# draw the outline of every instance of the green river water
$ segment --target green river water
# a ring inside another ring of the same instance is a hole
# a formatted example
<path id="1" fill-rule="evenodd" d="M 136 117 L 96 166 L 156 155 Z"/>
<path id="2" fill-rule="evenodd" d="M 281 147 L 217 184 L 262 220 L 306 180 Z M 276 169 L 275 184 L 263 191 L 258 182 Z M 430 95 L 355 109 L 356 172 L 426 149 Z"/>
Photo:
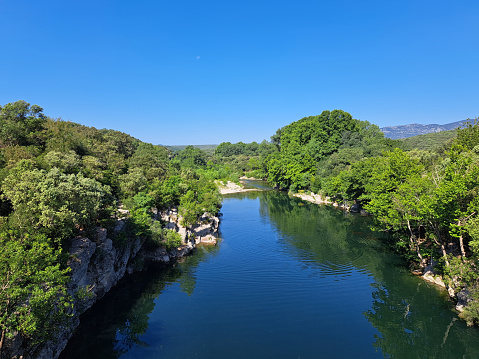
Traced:
<path id="1" fill-rule="evenodd" d="M 60 358 L 356 358 L 479 358 L 479 329 L 467 327 L 457 316 L 445 292 L 411 275 L 400 258 L 388 250 L 377 233 L 369 230 L 371 218 L 348 214 L 330 207 L 310 204 L 276 191 L 262 191 L 224 196 L 220 229 L 221 239 L 216 247 L 201 247 L 191 256 L 169 269 L 155 269 L 129 276 L 81 318 L 82 323 Z"/>

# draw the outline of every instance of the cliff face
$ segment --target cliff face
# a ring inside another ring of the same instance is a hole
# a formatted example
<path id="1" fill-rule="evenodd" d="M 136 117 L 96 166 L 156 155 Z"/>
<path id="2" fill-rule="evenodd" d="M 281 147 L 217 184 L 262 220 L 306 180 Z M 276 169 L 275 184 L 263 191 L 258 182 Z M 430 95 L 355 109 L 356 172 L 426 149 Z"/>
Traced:
<path id="1" fill-rule="evenodd" d="M 72 319 L 68 327 L 60 328 L 56 338 L 32 348 L 29 343 L 18 336 L 8 342 L 2 358 L 17 358 L 56 359 L 65 347 L 69 339 L 79 324 L 79 316 L 94 305 L 96 301 L 102 298 L 125 274 L 140 270 L 149 262 L 172 264 L 182 257 L 192 252 L 196 243 L 204 242 L 216 244 L 219 219 L 205 214 L 201 219 L 202 223 L 199 223 L 190 230 L 196 240 L 185 240 L 187 229 L 177 224 L 178 220 L 177 211 L 161 215 L 167 222 L 167 228 L 174 229 L 181 234 L 184 241 L 182 246 L 168 250 L 162 247 L 152 250 L 145 248 L 143 238 L 136 238 L 114 245 L 112 239 L 108 238 L 107 229 L 97 227 L 96 238 L 79 237 L 72 239 L 68 264 L 71 269 L 71 280 L 68 287 L 69 293 L 75 298 L 75 302 Z M 119 219 L 115 231 L 123 230 L 123 221 Z"/>

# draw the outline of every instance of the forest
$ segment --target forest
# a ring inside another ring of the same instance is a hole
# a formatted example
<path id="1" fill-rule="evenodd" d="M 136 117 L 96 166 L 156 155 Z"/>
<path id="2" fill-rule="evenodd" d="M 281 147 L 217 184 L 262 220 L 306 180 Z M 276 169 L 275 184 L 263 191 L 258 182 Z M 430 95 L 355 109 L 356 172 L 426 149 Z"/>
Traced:
<path id="1" fill-rule="evenodd" d="M 408 259 L 412 269 L 423 269 L 428 265 L 435 264 L 435 271 L 440 274 L 449 288 L 456 293 L 464 289 L 468 291 L 470 301 L 462 314 L 469 324 L 478 323 L 479 319 L 478 261 L 479 251 L 479 120 L 467 121 L 461 129 L 414 137 L 403 140 L 387 139 L 377 126 L 365 121 L 356 120 L 348 113 L 340 110 L 324 111 L 321 115 L 303 118 L 277 130 L 267 148 L 272 152 L 260 151 L 253 153 L 251 145 L 222 143 L 215 150 L 216 161 L 229 164 L 231 168 L 246 171 L 248 176 L 267 179 L 270 183 L 290 192 L 314 192 L 337 202 L 359 205 L 374 217 L 376 230 L 388 232 L 392 247 Z"/>
<path id="2" fill-rule="evenodd" d="M 164 229 L 159 221 L 154 220 L 154 211 L 177 206 L 185 228 L 195 224 L 203 213 L 217 214 L 221 205 L 221 199 L 216 184 L 196 169 L 205 158 L 204 153 L 188 148 L 173 159 L 170 151 L 163 147 L 142 142 L 124 133 L 112 130 L 100 130 L 65 121 L 52 119 L 44 115 L 42 107 L 21 101 L 0 106 L 0 178 L 1 186 L 0 209 L 0 328 L 0 355 L 5 338 L 11 338 L 18 334 L 35 344 L 51 338 L 55 335 L 55 329 L 68 323 L 76 297 L 87 293 L 68 293 L 67 284 L 69 280 L 68 251 L 72 238 L 79 235 L 93 236 L 96 227 L 105 227 L 110 234 L 118 216 L 122 216 L 120 208 L 129 211 L 125 230 L 112 238 L 114 246 L 120 246 L 133 238 L 140 237 L 153 249 L 159 246 L 170 248 L 181 246 L 182 239 L 176 232 Z"/>
<path id="3" fill-rule="evenodd" d="M 171 248 L 181 245 L 181 238 L 163 228 L 154 218 L 155 211 L 177 207 L 185 226 L 193 226 L 204 212 L 217 214 L 222 204 L 217 187 L 217 181 L 237 181 L 244 175 L 266 180 L 280 189 L 292 192 L 315 192 L 339 202 L 357 203 L 375 218 L 375 229 L 388 232 L 392 246 L 409 259 L 412 268 L 422 268 L 433 262 L 448 286 L 457 292 L 468 287 L 472 300 L 462 315 L 470 324 L 479 322 L 478 260 L 479 256 L 479 125 L 477 121 L 438 139 L 426 135 L 428 146 L 421 146 L 421 140 L 400 141 L 386 138 L 377 125 L 355 119 L 343 110 L 324 111 L 318 116 L 305 117 L 277 130 L 268 141 L 234 144 L 223 141 L 211 154 L 189 145 L 173 153 L 165 147 L 145 143 L 119 131 L 98 129 L 47 117 L 40 106 L 19 101 L 0 106 L 0 278 L 0 352 L 5 338 L 19 334 L 35 343 L 51 338 L 56 328 L 68 322 L 75 296 L 85 293 L 68 293 L 69 269 L 67 265 L 69 242 L 77 235 L 90 236 L 97 227 L 112 228 L 122 208 L 130 211 L 125 232 L 112 238 L 116 246 L 140 236 L 153 247 Z"/>

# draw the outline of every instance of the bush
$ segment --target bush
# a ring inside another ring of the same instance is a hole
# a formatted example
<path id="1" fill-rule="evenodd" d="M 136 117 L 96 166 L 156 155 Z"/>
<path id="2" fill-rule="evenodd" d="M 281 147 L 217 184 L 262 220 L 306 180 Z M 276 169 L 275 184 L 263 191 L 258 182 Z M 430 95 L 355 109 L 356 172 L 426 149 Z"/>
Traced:
<path id="1" fill-rule="evenodd" d="M 166 230 L 161 227 L 161 222 L 159 221 L 153 221 L 150 227 L 151 236 L 150 239 L 151 244 L 155 247 L 161 246 L 164 239 Z"/>
<path id="2" fill-rule="evenodd" d="M 467 324 L 470 326 L 474 325 L 474 323 L 479 323 L 479 291 L 477 288 L 470 291 L 470 294 L 472 301 L 470 301 L 464 309 L 463 313 L 461 315 L 462 318 L 466 320 Z"/>
<path id="3" fill-rule="evenodd" d="M 165 243 L 165 247 L 168 249 L 176 248 L 182 245 L 182 239 L 180 234 L 172 230 L 166 230 L 166 236 L 165 234 L 166 239 L 164 243 Z"/>

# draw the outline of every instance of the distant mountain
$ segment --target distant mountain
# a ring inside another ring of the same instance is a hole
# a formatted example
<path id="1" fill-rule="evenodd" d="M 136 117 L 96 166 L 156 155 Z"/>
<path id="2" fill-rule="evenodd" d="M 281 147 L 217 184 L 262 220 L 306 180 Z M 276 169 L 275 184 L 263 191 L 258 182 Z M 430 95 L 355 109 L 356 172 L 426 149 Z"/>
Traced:
<path id="1" fill-rule="evenodd" d="M 406 138 L 429 133 L 446 131 L 455 129 L 462 126 L 469 121 L 473 124 L 474 120 L 470 118 L 469 120 L 459 121 L 443 125 L 433 124 L 426 125 L 420 124 L 412 124 L 396 126 L 390 126 L 381 128 L 387 138 L 396 139 Z"/>

